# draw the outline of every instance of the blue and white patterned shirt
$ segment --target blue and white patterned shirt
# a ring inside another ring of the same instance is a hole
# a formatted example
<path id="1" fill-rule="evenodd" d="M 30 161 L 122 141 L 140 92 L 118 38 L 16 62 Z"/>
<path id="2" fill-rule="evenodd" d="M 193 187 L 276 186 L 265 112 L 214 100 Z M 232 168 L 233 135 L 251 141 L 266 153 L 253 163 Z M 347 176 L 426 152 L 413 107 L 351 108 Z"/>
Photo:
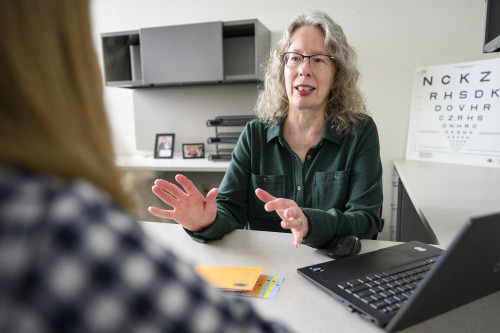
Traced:
<path id="1" fill-rule="evenodd" d="M 138 224 L 124 212 L 104 193 L 85 181 L 66 181 L 35 173 L 0 167 L 0 332 L 38 333 L 51 332 L 241 332 L 287 332 L 280 324 L 263 320 L 245 300 L 229 299 L 202 281 L 190 266 L 180 261 L 175 254 L 162 248 L 147 240 Z"/>

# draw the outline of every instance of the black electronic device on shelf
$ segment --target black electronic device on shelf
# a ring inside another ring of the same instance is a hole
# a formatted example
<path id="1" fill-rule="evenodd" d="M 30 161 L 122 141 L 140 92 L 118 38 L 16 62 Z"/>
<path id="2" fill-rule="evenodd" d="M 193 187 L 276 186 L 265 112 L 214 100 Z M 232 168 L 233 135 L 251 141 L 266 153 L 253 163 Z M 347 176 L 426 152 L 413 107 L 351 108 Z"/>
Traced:
<path id="1" fill-rule="evenodd" d="M 235 115 L 231 116 L 219 116 L 214 119 L 206 120 L 207 127 L 215 127 L 215 136 L 207 138 L 207 144 L 216 144 L 216 154 L 208 154 L 208 159 L 212 161 L 226 161 L 231 160 L 231 156 L 234 146 L 237 142 L 241 133 L 243 127 L 250 121 L 256 118 L 254 115 Z M 221 132 L 220 127 L 226 128 L 229 127 L 235 127 L 240 129 L 236 130 L 233 128 Z"/>

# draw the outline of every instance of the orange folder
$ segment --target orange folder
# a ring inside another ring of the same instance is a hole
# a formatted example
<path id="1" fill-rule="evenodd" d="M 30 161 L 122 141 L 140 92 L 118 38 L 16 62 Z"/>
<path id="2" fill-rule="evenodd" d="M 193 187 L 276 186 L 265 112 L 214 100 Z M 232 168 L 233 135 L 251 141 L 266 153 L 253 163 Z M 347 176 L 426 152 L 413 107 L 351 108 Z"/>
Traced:
<path id="1" fill-rule="evenodd" d="M 264 267 L 246 267 L 224 266 L 195 266 L 194 269 L 201 277 L 214 286 L 220 289 L 235 290 L 252 290 L 254 287 Z"/>

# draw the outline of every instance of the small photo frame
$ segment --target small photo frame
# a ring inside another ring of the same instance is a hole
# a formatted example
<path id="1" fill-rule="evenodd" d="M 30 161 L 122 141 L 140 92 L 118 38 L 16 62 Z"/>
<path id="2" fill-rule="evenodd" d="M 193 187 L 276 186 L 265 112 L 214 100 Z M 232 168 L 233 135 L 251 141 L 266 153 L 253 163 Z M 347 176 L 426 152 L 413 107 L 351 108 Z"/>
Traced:
<path id="1" fill-rule="evenodd" d="M 171 158 L 173 157 L 175 137 L 175 134 L 171 133 L 166 133 L 168 134 L 156 134 L 155 147 L 154 154 L 154 158 Z"/>
<path id="2" fill-rule="evenodd" d="M 203 158 L 205 157 L 205 153 L 204 144 L 202 143 L 188 143 L 182 145 L 183 157 L 184 159 L 199 158 Z"/>

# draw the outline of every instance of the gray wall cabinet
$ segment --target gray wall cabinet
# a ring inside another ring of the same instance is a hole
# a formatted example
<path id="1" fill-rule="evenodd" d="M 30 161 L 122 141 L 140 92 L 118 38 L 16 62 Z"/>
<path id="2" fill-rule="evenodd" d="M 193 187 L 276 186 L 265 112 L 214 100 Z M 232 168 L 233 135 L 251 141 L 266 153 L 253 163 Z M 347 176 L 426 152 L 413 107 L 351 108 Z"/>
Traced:
<path id="1" fill-rule="evenodd" d="M 147 28 L 131 31 L 108 33 L 101 33 L 103 53 L 105 81 L 107 86 L 134 88 L 175 85 L 245 82 L 257 82 L 261 80 L 259 69 L 269 52 L 270 44 L 270 32 L 259 20 L 253 19 L 244 21 L 214 22 Z"/>

